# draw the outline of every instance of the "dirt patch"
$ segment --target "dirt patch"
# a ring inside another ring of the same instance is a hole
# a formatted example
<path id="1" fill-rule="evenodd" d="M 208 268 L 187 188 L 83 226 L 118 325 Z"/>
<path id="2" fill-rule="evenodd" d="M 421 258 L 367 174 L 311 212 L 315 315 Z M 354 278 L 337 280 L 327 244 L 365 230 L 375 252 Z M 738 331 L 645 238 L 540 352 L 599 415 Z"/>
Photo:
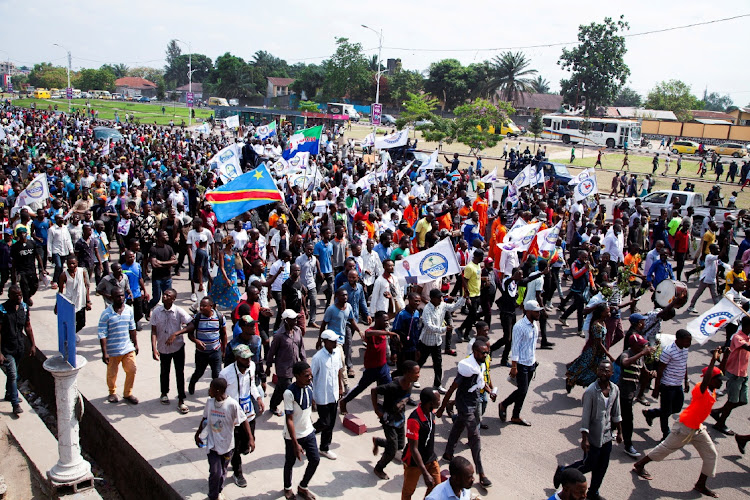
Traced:
<path id="1" fill-rule="evenodd" d="M 18 444 L 13 438 L 3 419 L 12 418 L 5 415 L 0 415 L 0 471 L 7 487 L 7 491 L 4 498 L 10 500 L 44 499 L 49 498 L 44 494 L 39 482 L 33 473 L 28 460 Z"/>

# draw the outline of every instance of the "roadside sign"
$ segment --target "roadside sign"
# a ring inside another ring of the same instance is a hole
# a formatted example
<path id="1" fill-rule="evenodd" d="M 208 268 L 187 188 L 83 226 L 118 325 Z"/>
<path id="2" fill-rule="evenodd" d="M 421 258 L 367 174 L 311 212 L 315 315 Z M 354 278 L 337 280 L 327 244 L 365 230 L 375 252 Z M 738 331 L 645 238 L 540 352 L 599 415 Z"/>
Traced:
<path id="1" fill-rule="evenodd" d="M 58 350 L 72 367 L 76 368 L 76 353 L 75 306 L 65 297 L 58 293 L 57 298 L 58 339 Z"/>
<path id="2" fill-rule="evenodd" d="M 382 104 L 376 103 L 371 105 L 371 123 L 374 125 L 381 125 L 382 108 Z"/>
<path id="3" fill-rule="evenodd" d="M 194 93 L 192 92 L 187 92 L 186 95 L 186 99 L 187 107 L 191 108 L 193 107 L 194 97 Z"/>
<path id="4" fill-rule="evenodd" d="M 14 92 L 13 91 L 13 87 L 12 82 L 10 78 L 11 77 L 8 77 L 7 90 L 10 93 Z"/>
<path id="5" fill-rule="evenodd" d="M 67 89 L 66 87 L 66 98 L 69 100 L 71 100 L 73 96 L 72 88 L 68 87 Z"/>

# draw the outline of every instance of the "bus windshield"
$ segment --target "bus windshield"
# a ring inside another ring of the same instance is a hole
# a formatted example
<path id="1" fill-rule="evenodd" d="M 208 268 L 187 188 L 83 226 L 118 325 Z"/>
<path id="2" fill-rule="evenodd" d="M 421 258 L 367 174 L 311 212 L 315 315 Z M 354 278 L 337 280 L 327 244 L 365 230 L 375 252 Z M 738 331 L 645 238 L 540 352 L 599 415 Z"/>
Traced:
<path id="1" fill-rule="evenodd" d="M 641 124 L 639 123 L 635 123 L 631 125 L 630 130 L 631 141 L 640 141 L 641 139 Z"/>

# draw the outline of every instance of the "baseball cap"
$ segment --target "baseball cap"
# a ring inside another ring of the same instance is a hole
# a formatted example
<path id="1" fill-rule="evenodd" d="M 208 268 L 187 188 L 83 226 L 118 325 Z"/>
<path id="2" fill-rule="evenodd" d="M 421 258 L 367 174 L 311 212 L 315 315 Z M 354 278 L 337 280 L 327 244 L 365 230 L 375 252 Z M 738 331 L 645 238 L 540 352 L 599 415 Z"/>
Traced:
<path id="1" fill-rule="evenodd" d="M 633 334 L 630 341 L 632 344 L 637 345 L 643 346 L 647 344 L 648 342 L 642 335 L 638 334 Z"/>
<path id="2" fill-rule="evenodd" d="M 332 330 L 329 329 L 325 329 L 321 334 L 321 339 L 325 340 L 334 341 L 338 341 L 339 336 Z"/>
<path id="3" fill-rule="evenodd" d="M 722 371 L 717 367 L 713 367 L 712 376 L 712 378 L 718 378 L 723 381 L 727 380 Z M 701 377 L 705 377 L 706 373 L 707 373 L 708 367 L 704 367 L 702 370 L 702 374 Z"/>
<path id="4" fill-rule="evenodd" d="M 286 309 L 282 314 L 282 319 L 295 319 L 298 317 L 298 313 L 291 309 Z"/>
<path id="5" fill-rule="evenodd" d="M 529 300 L 523 304 L 524 310 L 529 311 L 540 311 L 543 309 L 536 300 Z"/>
<path id="6" fill-rule="evenodd" d="M 240 318 L 239 325 L 241 327 L 253 325 L 256 321 L 249 315 L 245 315 Z"/>
<path id="7" fill-rule="evenodd" d="M 251 358 L 253 354 L 249 346 L 245 344 L 238 344 L 232 351 L 236 358 L 240 358 L 247 359 Z"/>
<path id="8" fill-rule="evenodd" d="M 208 236 L 202 233 L 199 236 L 199 241 L 202 242 L 207 242 L 208 238 L 206 237 Z"/>
<path id="9" fill-rule="evenodd" d="M 643 320 L 647 319 L 646 318 L 643 314 L 638 313 L 634 313 L 629 316 L 629 321 L 633 323 Z"/>
<path id="10" fill-rule="evenodd" d="M 12 229 L 8 228 L 7 227 L 4 231 L 4 234 L 12 235 L 13 233 Z"/>
<path id="11" fill-rule="evenodd" d="M 28 232 L 28 230 L 25 226 L 21 225 L 20 225 L 16 228 L 16 232 L 19 233 L 21 232 L 26 233 Z"/>

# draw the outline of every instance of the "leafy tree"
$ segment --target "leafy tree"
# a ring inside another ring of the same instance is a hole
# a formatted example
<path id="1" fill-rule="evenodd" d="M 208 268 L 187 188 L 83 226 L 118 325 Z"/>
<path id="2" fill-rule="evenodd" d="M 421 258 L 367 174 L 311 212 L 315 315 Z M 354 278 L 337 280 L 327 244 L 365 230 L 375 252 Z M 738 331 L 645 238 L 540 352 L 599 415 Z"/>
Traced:
<path id="1" fill-rule="evenodd" d="M 539 74 L 531 83 L 534 92 L 540 94 L 550 94 L 550 85 L 549 81 L 544 78 Z"/>
<path id="2" fill-rule="evenodd" d="M 705 92 L 703 100 L 703 109 L 713 111 L 726 112 L 733 104 L 732 98 L 727 94 L 722 96 L 716 92 L 709 93 Z"/>
<path id="3" fill-rule="evenodd" d="M 692 120 L 692 114 L 689 110 L 701 109 L 703 103 L 691 93 L 691 87 L 687 84 L 679 80 L 669 80 L 657 84 L 649 93 L 645 103 L 645 107 L 650 109 L 667 110 L 674 112 L 678 120 L 683 122 Z"/>
<path id="4" fill-rule="evenodd" d="M 492 69 L 491 65 L 489 61 L 484 61 L 480 63 L 473 63 L 467 66 L 467 77 L 469 81 L 469 99 L 484 98 L 492 99 L 492 95 L 496 89 L 488 87 L 488 83 L 491 79 Z"/>
<path id="5" fill-rule="evenodd" d="M 300 70 L 295 76 L 295 80 L 290 87 L 296 94 L 309 100 L 314 99 L 325 83 L 325 70 L 321 65 L 309 64 Z"/>
<path id="6" fill-rule="evenodd" d="M 166 86 L 163 77 L 160 77 L 157 82 L 156 95 L 157 100 L 161 101 L 165 100 L 166 94 Z"/>
<path id="7" fill-rule="evenodd" d="M 373 54 L 368 61 L 368 69 L 373 72 L 377 72 L 378 70 L 378 58 L 377 54 Z M 381 72 L 385 71 L 385 65 L 384 67 L 381 60 L 380 67 Z"/>
<path id="8" fill-rule="evenodd" d="M 371 81 L 368 61 L 363 52 L 361 44 L 349 42 L 349 38 L 336 38 L 337 49 L 334 54 L 322 64 L 325 69 L 324 91 L 325 95 L 334 98 L 357 98 L 361 99 L 368 98 L 368 92 Z"/>
<path id="9" fill-rule="evenodd" d="M 288 67 L 289 77 L 293 78 L 297 78 L 301 72 L 305 69 L 307 65 L 303 62 L 298 62 Z"/>
<path id="10" fill-rule="evenodd" d="M 585 154 L 585 149 L 586 141 L 591 132 L 592 128 L 590 116 L 587 110 L 584 114 L 584 120 L 580 123 L 579 130 L 584 138 L 582 143 L 582 147 L 581 158 L 583 158 Z"/>
<path id="11" fill-rule="evenodd" d="M 538 72 L 534 69 L 529 68 L 530 62 L 522 52 L 514 52 L 507 51 L 494 58 L 491 64 L 491 71 L 489 80 L 487 84 L 488 88 L 493 91 L 497 89 L 502 100 L 510 102 L 518 102 L 521 98 L 521 93 L 525 92 L 528 93 L 533 92 L 533 81 L 530 77 Z"/>
<path id="12" fill-rule="evenodd" d="M 536 150 L 536 139 L 541 136 L 544 129 L 542 114 L 539 108 L 536 108 L 533 113 L 532 119 L 529 125 L 529 131 L 533 134 L 534 138 L 534 145 Z"/>
<path id="13" fill-rule="evenodd" d="M 164 73 L 164 79 L 174 87 L 178 87 L 187 84 L 189 81 L 188 73 L 191 62 L 193 73 L 192 78 L 193 82 L 204 82 L 208 80 L 210 74 L 213 70 L 213 65 L 210 58 L 202 54 L 192 54 L 192 57 L 186 54 L 183 54 L 176 57 Z"/>
<path id="14" fill-rule="evenodd" d="M 28 83 L 34 87 L 51 89 L 49 88 L 65 88 L 67 85 L 67 72 L 65 68 L 57 66 L 54 66 L 50 63 L 38 63 L 40 64 L 35 64 L 28 76 Z"/>
<path id="15" fill-rule="evenodd" d="M 78 79 L 78 84 L 81 90 L 85 91 L 94 90 L 105 90 L 111 92 L 115 90 L 115 83 L 116 77 L 110 70 L 105 68 L 106 69 L 84 69 L 79 72 Z"/>
<path id="16" fill-rule="evenodd" d="M 126 76 L 137 77 L 143 78 L 154 83 L 158 83 L 159 79 L 163 79 L 164 75 L 164 71 L 161 69 L 142 66 L 138 67 L 129 68 Z"/>
<path id="17" fill-rule="evenodd" d="M 613 101 L 631 73 L 623 59 L 626 52 L 625 39 L 620 33 L 630 28 L 622 15 L 616 22 L 607 16 L 602 24 L 594 23 L 579 26 L 578 45 L 571 49 L 564 48 L 558 63 L 563 69 L 572 72 L 570 78 L 561 80 L 562 94 L 566 103 L 575 105 L 585 99 L 586 110 L 594 111 L 599 106 Z"/>
<path id="18" fill-rule="evenodd" d="M 247 98 L 257 93 L 256 88 L 253 82 L 253 69 L 241 57 L 233 56 L 228 52 L 223 55 L 218 57 L 215 62 L 214 69 L 210 74 L 210 81 L 208 85 L 209 93 L 227 98 Z"/>
<path id="19" fill-rule="evenodd" d="M 289 68 L 286 61 L 273 55 L 266 51 L 260 50 L 253 55 L 253 60 L 250 62 L 256 70 L 258 70 L 266 76 L 289 77 Z"/>
<path id="20" fill-rule="evenodd" d="M 402 70 L 387 78 L 390 92 L 389 93 L 389 99 L 391 103 L 397 106 L 402 106 L 405 100 L 409 98 L 409 94 L 418 94 L 424 87 L 424 78 L 418 71 Z"/>
<path id="21" fill-rule="evenodd" d="M 642 99 L 641 95 L 634 90 L 629 87 L 622 87 L 618 95 L 613 102 L 612 105 L 616 107 L 640 107 L 642 103 Z"/>
<path id="22" fill-rule="evenodd" d="M 431 64 L 429 68 L 429 75 L 424 84 L 425 91 L 440 99 L 442 103 L 442 109 L 451 109 L 462 103 L 469 98 L 471 90 L 471 82 L 472 72 L 469 68 L 462 66 L 458 60 L 454 59 L 446 59 Z"/>
<path id="23" fill-rule="evenodd" d="M 168 44 L 166 51 L 166 59 L 165 72 L 168 72 L 170 67 L 174 64 L 176 58 L 180 56 L 182 52 L 181 48 L 176 39 L 172 39 Z"/>
<path id="24" fill-rule="evenodd" d="M 26 87 L 28 84 L 28 75 L 23 74 L 11 75 L 11 81 L 14 89 L 19 90 Z"/>
<path id="25" fill-rule="evenodd" d="M 435 116 L 433 112 L 439 105 L 439 100 L 424 94 L 407 93 L 408 100 L 403 103 L 404 110 L 396 121 L 396 127 L 401 130 L 406 126 L 420 120 L 426 120 L 435 121 Z"/>
<path id="26" fill-rule="evenodd" d="M 121 78 L 127 76 L 128 70 L 129 69 L 127 65 L 121 63 L 119 64 L 108 64 L 102 65 L 100 69 L 104 69 L 108 70 L 114 74 L 116 78 Z"/>
<path id="27" fill-rule="evenodd" d="M 308 112 L 319 112 L 319 108 L 317 103 L 312 101 L 303 100 L 299 102 L 298 109 L 299 111 Z"/>

